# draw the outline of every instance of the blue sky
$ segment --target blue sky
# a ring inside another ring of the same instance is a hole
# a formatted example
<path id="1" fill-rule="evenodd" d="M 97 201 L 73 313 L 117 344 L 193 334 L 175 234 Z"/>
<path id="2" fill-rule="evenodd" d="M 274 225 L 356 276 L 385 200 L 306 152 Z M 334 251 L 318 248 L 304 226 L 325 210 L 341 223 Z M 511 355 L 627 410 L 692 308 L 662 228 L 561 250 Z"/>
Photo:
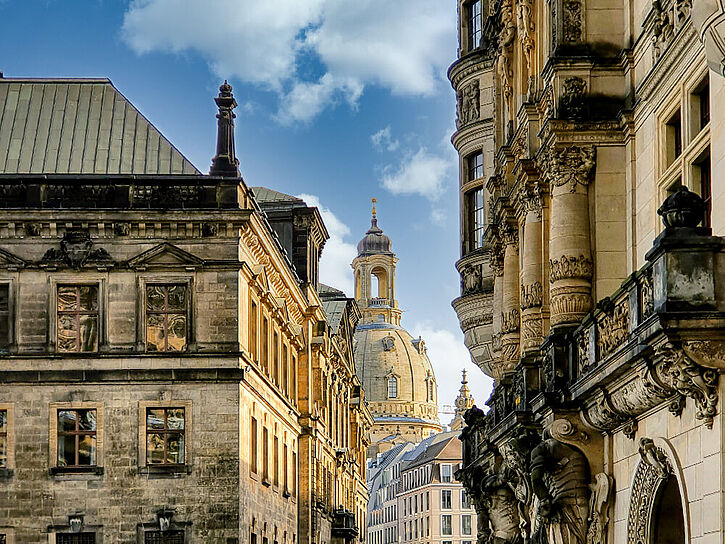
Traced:
<path id="1" fill-rule="evenodd" d="M 461 369 L 468 367 L 470 387 L 480 406 L 487 397 L 491 384 L 470 361 L 450 301 L 459 294 L 459 280 L 453 264 L 459 256 L 457 170 L 456 155 L 449 141 L 455 114 L 455 99 L 444 72 L 456 55 L 456 4 L 454 0 L 157 0 L 0 0 L 0 70 L 8 77 L 106 77 L 202 171 L 208 171 L 215 144 L 215 96 L 222 79 L 229 79 L 238 102 L 236 129 L 237 152 L 243 177 L 249 186 L 261 185 L 294 195 L 305 195 L 311 204 L 319 205 L 333 237 L 323 251 L 322 280 L 351 292 L 353 248 L 370 225 L 370 197 L 377 197 L 379 224 L 392 239 L 399 261 L 396 295 L 404 311 L 403 326 L 426 340 L 439 384 L 439 403 L 452 404 L 458 389 Z"/>

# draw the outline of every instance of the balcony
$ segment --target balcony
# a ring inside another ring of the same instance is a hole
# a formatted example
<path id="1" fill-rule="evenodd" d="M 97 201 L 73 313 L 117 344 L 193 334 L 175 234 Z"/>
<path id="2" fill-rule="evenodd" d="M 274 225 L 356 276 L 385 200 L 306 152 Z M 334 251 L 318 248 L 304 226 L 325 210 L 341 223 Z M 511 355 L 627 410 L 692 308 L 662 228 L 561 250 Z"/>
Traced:
<path id="1" fill-rule="evenodd" d="M 492 372 L 490 366 L 494 349 L 492 333 L 493 282 L 491 273 L 488 267 L 489 257 L 489 250 L 481 249 L 466 255 L 455 264 L 461 276 L 461 295 L 451 303 L 457 314 L 464 337 L 464 343 L 470 352 L 475 363 L 489 376 Z"/>
<path id="2" fill-rule="evenodd" d="M 387 298 L 376 297 L 371 299 L 370 303 L 370 307 L 391 307 L 391 300 Z"/>

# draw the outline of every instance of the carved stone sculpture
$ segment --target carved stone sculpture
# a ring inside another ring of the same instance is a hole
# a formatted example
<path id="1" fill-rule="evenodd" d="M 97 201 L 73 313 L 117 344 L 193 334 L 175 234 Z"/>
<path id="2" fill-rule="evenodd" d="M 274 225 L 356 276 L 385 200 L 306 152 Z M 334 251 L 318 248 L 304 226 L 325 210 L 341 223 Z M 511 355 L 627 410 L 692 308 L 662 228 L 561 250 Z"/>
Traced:
<path id="1" fill-rule="evenodd" d="M 533 72 L 534 68 L 532 63 L 533 53 L 535 46 L 535 42 L 534 38 L 535 34 L 534 15 L 532 0 L 518 0 L 517 7 L 517 28 L 529 79 L 528 80 L 528 91 L 529 96 L 533 90 Z"/>
<path id="2" fill-rule="evenodd" d="M 561 107 L 560 118 L 565 119 L 579 120 L 584 117 L 585 108 L 586 80 L 576 76 L 566 78 L 564 82 L 562 96 L 560 102 Z"/>
<path id="3" fill-rule="evenodd" d="M 465 295 L 476 293 L 481 291 L 482 285 L 481 265 L 470 265 L 465 267 L 462 273 L 462 294 Z"/>
<path id="4" fill-rule="evenodd" d="M 550 260 L 550 282 L 552 283 L 561 279 L 570 279 L 574 278 L 591 279 L 593 272 L 593 263 L 591 258 L 581 255 L 577 257 L 564 255 L 560 258 Z"/>
<path id="5" fill-rule="evenodd" d="M 631 498 L 628 517 L 627 544 L 638 544 L 644 542 L 649 542 L 649 533 L 651 525 L 651 515 L 658 490 L 662 483 L 672 476 L 673 471 L 665 452 L 656 445 L 652 439 L 643 437 L 640 441 L 639 453 L 641 458 L 634 475 L 630 494 Z"/>
<path id="6" fill-rule="evenodd" d="M 542 294 L 543 290 L 540 282 L 537 281 L 531 284 L 521 286 L 521 296 L 520 301 L 522 311 L 529 308 L 541 306 L 542 302 Z"/>
<path id="7" fill-rule="evenodd" d="M 563 38 L 564 42 L 573 43 L 581 42 L 583 37 L 582 6 L 580 0 L 563 0 L 563 15 L 562 19 L 563 33 Z"/>
<path id="8" fill-rule="evenodd" d="M 587 186 L 591 180 L 591 176 L 594 170 L 595 160 L 595 149 L 591 146 L 569 146 L 558 150 L 553 150 L 550 155 L 550 174 L 553 185 L 557 187 L 570 184 L 570 191 L 575 192 L 578 185 Z"/>
<path id="9" fill-rule="evenodd" d="M 480 119 L 480 89 L 478 80 L 473 80 L 462 88 L 458 93 L 458 114 L 457 127 L 460 128 L 470 123 Z"/>
<path id="10" fill-rule="evenodd" d="M 653 50 L 653 61 L 656 62 L 669 43 L 674 34 L 674 30 L 671 10 L 667 10 L 663 9 L 659 0 L 653 0 L 652 4 L 652 8 L 654 12 L 654 21 L 652 38 Z"/>
<path id="11" fill-rule="evenodd" d="M 587 535 L 589 514 L 589 468 L 585 457 L 580 451 L 553 438 L 547 437 L 531 452 L 531 479 L 534 492 L 539 500 L 538 514 L 542 520 L 541 532 L 545 534 L 550 544 L 585 544 Z M 533 535 L 541 540 L 541 535 Z"/>
<path id="12" fill-rule="evenodd" d="M 490 474 L 483 480 L 482 489 L 485 497 L 484 505 L 490 525 L 490 533 L 489 542 L 493 544 L 521 544 L 523 541 L 519 527 L 518 502 L 513 492 L 504 478 L 498 474 Z"/>
<path id="13" fill-rule="evenodd" d="M 514 9 L 512 4 L 512 0 L 503 0 L 501 7 L 501 18 L 502 28 L 499 39 L 499 47 L 496 62 L 496 70 L 498 74 L 507 115 L 509 120 L 513 118 L 512 107 L 513 85 L 513 54 L 512 47 L 516 34 L 516 24 L 514 18 Z"/>
<path id="14" fill-rule="evenodd" d="M 629 332 L 629 308 L 627 298 L 616 304 L 610 314 L 604 315 L 598 325 L 598 342 L 600 358 L 605 358 L 626 342 Z"/>

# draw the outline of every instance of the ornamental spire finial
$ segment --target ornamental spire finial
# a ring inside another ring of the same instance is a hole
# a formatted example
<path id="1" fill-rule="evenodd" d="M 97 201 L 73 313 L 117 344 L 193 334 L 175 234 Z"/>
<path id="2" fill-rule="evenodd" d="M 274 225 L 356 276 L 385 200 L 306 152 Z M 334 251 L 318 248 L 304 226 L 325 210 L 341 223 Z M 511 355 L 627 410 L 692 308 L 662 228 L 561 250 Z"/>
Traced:
<path id="1" fill-rule="evenodd" d="M 372 197 L 374 198 L 371 198 L 372 208 L 372 212 L 371 227 L 377 227 L 377 221 L 376 210 L 377 198 Z"/>
<path id="2" fill-rule="evenodd" d="M 232 88 L 225 79 L 223 84 L 219 87 L 219 95 L 214 99 L 219 109 L 217 116 L 218 122 L 217 149 L 216 155 L 212 161 L 212 165 L 210 171 L 210 175 L 229 177 L 239 177 L 240 174 L 238 166 L 239 162 L 235 155 L 234 130 L 234 121 L 235 115 L 233 111 L 237 104 L 232 93 Z"/>

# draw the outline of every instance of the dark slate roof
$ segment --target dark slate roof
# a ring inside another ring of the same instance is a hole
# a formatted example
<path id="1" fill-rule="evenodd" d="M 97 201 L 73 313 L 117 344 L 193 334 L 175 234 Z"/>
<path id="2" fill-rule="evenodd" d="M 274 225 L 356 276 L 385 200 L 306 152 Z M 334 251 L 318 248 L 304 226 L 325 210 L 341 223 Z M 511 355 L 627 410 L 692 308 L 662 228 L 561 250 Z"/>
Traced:
<path id="1" fill-rule="evenodd" d="M 328 285 L 320 283 L 318 289 L 318 293 L 321 298 L 330 300 L 339 299 L 348 299 L 343 291 Z"/>
<path id="2" fill-rule="evenodd" d="M 201 174 L 118 90 L 108 79 L 32 79 L 0 78 L 0 173 L 169 174 Z"/>
<path id="3" fill-rule="evenodd" d="M 450 460 L 462 460 L 462 445 L 456 433 L 451 433 L 449 437 L 432 443 L 415 458 L 408 463 L 403 469 L 406 470 L 413 467 L 422 465 L 435 459 Z M 441 433 L 445 435 L 450 433 Z"/>
<path id="4" fill-rule="evenodd" d="M 261 203 L 290 203 L 306 205 L 302 199 L 283 193 L 264 187 L 250 187 L 257 201 Z"/>
<path id="5" fill-rule="evenodd" d="M 323 298 L 323 309 L 331 329 L 334 334 L 338 333 L 342 318 L 344 314 L 348 301 L 346 300 L 339 300 L 325 301 Z"/>

